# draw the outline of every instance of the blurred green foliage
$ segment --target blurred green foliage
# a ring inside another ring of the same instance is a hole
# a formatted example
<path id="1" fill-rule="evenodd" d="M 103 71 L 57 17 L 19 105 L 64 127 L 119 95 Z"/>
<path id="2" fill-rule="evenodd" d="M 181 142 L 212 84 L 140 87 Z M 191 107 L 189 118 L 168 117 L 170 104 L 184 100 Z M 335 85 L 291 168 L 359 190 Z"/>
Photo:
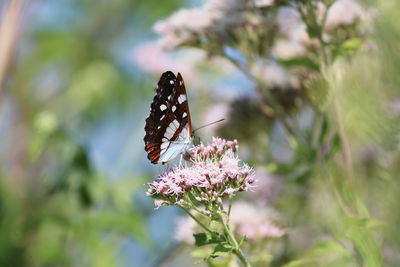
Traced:
<path id="1" fill-rule="evenodd" d="M 143 184 L 151 178 L 151 172 L 142 166 L 144 162 L 141 139 L 131 147 L 124 143 L 121 154 L 133 151 L 138 162 L 132 162 L 133 171 L 111 174 L 96 159 L 93 149 L 100 125 L 115 125 L 112 121 L 129 112 L 129 117 L 122 124 L 133 124 L 132 136 L 142 136 L 144 113 L 152 95 L 153 80 L 144 77 L 130 65 L 130 48 L 151 37 L 150 28 L 154 22 L 177 10 L 183 4 L 180 0 L 168 1 L 53 1 L 32 1 L 17 46 L 17 53 L 2 90 L 0 118 L 0 266 L 134 266 L 130 260 L 141 258 L 134 249 L 128 250 L 129 258 L 121 252 L 126 240 L 135 240 L 154 254 L 146 262 L 160 262 L 160 258 L 174 258 L 181 247 L 167 250 L 167 255 L 158 255 L 170 242 L 163 244 L 148 230 L 152 207 L 139 200 L 145 190 Z M 356 28 L 338 30 L 332 37 L 336 42 L 326 43 L 325 60 L 319 49 L 312 47 L 308 56 L 276 60 L 281 67 L 302 77 L 304 72 L 311 73 L 298 88 L 273 88 L 248 73 L 258 57 L 270 59 L 272 46 L 276 37 L 276 26 L 271 22 L 278 9 L 274 7 L 261 8 L 260 15 L 266 18 L 260 29 L 234 27 L 222 39 L 218 32 L 189 44 L 207 52 L 207 57 L 198 75 L 203 75 L 213 57 L 224 57 L 254 82 L 257 97 L 244 97 L 233 100 L 227 122 L 218 129 L 218 134 L 226 138 L 237 138 L 245 150 L 249 162 L 282 178 L 282 190 L 273 207 L 281 213 L 283 223 L 288 230 L 287 237 L 275 243 L 263 244 L 249 249 L 249 254 L 254 253 L 255 266 L 316 266 L 400 266 L 400 234 L 397 228 L 400 222 L 400 180 L 400 123 L 399 112 L 392 111 L 394 105 L 400 106 L 399 50 L 400 28 L 398 21 L 400 4 L 397 0 L 363 1 L 364 6 L 376 10 L 371 32 L 360 34 Z M 319 25 L 308 16 L 307 32 L 315 39 L 324 37 Z M 344 140 L 339 127 L 344 130 L 350 150 L 351 171 L 343 161 Z M 306 128 L 298 124 L 304 110 L 312 110 L 312 123 Z M 277 144 L 289 150 L 290 160 L 278 160 L 274 148 Z M 228 46 L 247 59 L 239 62 L 223 51 Z M 117 146 L 121 129 L 114 127 L 109 146 Z M 295 2 L 306 6 L 319 1 L 276 1 L 278 6 Z M 231 259 L 207 263 L 212 266 L 227 266 Z M 207 113 L 206 103 L 195 111 Z M 108 159 L 117 156 L 106 150 Z M 202 250 L 193 251 L 202 257 Z"/>
<path id="2" fill-rule="evenodd" d="M 140 171 L 110 179 L 104 171 L 96 166 L 89 140 L 96 135 L 94 127 L 100 123 L 107 123 L 110 113 L 120 114 L 129 110 L 141 109 L 141 98 L 150 94 L 152 85 L 143 86 L 144 80 L 133 77 L 125 66 L 129 56 L 129 45 L 147 37 L 152 22 L 176 8 L 181 1 L 170 1 L 163 3 L 144 1 L 122 1 L 32 1 L 22 20 L 22 33 L 17 44 L 17 55 L 7 78 L 2 99 L 1 147 L 0 222 L 0 266 L 124 266 L 126 255 L 121 254 L 122 247 L 128 238 L 138 241 L 145 247 L 155 246 L 146 229 L 147 213 L 134 204 L 134 195 L 143 193 L 143 185 L 148 179 Z M 7 2 L 0 2 L 3 11 L 7 9 Z M 142 131 L 139 122 L 136 131 Z"/>

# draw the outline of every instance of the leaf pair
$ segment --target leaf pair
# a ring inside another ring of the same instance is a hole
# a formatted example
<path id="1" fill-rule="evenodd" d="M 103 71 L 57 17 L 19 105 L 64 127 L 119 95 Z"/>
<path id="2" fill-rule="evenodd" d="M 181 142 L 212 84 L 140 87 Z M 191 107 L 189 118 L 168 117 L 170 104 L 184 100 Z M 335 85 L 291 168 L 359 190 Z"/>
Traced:
<path id="1" fill-rule="evenodd" d="M 232 245 L 229 244 L 223 236 L 218 233 L 214 232 L 213 233 L 207 232 L 203 233 L 199 233 L 193 235 L 195 239 L 195 245 L 201 247 L 199 246 L 211 245 L 216 244 L 216 245 L 212 253 L 206 258 L 203 260 L 207 260 L 210 258 L 215 258 L 220 256 L 224 254 L 225 253 L 231 253 L 234 249 Z"/>

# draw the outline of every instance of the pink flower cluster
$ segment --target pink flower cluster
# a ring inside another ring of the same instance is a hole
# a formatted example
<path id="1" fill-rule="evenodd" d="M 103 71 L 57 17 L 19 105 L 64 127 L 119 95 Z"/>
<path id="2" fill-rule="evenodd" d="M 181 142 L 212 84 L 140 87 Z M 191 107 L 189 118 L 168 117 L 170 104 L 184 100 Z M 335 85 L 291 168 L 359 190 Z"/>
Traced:
<path id="1" fill-rule="evenodd" d="M 230 31 L 234 27 L 238 27 L 246 25 L 253 25 L 256 20 L 250 20 L 245 16 L 245 12 L 249 3 L 241 0 L 210 0 L 205 2 L 203 6 L 189 9 L 180 9 L 169 17 L 156 23 L 153 28 L 155 32 L 162 36 L 159 42 L 161 46 L 167 49 L 172 49 L 182 45 L 195 44 L 201 43 L 205 39 L 209 39 L 205 35 L 210 34 L 221 37 L 226 36 L 226 32 Z M 265 0 L 259 3 L 260 7 L 266 5 Z"/>
<path id="2" fill-rule="evenodd" d="M 260 240 L 267 239 L 276 239 L 280 238 L 286 234 L 286 231 L 276 224 L 272 218 L 275 217 L 272 210 L 269 209 L 262 205 L 255 205 L 254 203 L 250 203 L 241 201 L 235 203 L 232 208 L 230 224 L 236 232 L 242 236 L 246 236 L 251 242 L 256 242 Z"/>
<path id="3" fill-rule="evenodd" d="M 188 166 L 178 166 L 173 168 L 165 173 L 158 176 L 157 179 L 148 184 L 149 188 L 146 194 L 157 199 L 154 204 L 158 207 L 164 205 L 184 205 L 187 200 L 191 198 L 205 205 L 221 200 L 222 197 L 232 195 L 239 191 L 245 191 L 252 187 L 255 181 L 255 175 L 253 169 L 243 163 L 235 154 L 238 147 L 236 140 L 232 141 L 227 141 L 220 138 L 213 138 L 212 143 L 207 146 L 202 145 L 196 146 L 192 149 Z"/>
<path id="4" fill-rule="evenodd" d="M 220 158 L 229 150 L 233 151 L 231 152 L 236 152 L 239 146 L 238 147 L 237 141 L 236 139 L 232 141 L 227 140 L 219 138 L 214 137 L 212 138 L 212 142 L 210 145 L 206 146 L 202 144 L 199 145 L 193 148 L 191 152 L 192 158 L 195 161 L 203 161 L 207 159 L 212 157 L 216 157 Z"/>

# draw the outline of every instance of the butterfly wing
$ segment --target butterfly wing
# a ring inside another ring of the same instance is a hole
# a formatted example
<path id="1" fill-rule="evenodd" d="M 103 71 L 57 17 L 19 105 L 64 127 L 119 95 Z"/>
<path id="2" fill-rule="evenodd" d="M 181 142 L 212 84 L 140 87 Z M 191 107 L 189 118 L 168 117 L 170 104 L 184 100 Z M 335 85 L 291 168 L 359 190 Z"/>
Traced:
<path id="1" fill-rule="evenodd" d="M 186 91 L 182 77 L 179 72 L 177 77 L 170 71 L 163 73 L 158 83 L 156 94 L 153 99 L 150 114 L 146 121 L 145 130 L 146 134 L 144 138 L 146 152 L 150 161 L 155 164 L 160 162 L 165 163 L 171 161 L 183 151 L 184 151 L 189 144 L 192 137 L 192 130 L 190 114 L 187 99 Z"/>

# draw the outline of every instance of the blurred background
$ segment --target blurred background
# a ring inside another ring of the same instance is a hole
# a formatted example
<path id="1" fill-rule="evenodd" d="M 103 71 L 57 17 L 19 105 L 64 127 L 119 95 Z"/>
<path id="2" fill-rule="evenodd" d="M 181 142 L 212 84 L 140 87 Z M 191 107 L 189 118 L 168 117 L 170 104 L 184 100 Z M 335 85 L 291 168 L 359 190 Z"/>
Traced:
<path id="1" fill-rule="evenodd" d="M 182 73 L 187 89 L 194 128 L 223 117 L 227 120 L 199 131 L 200 140 L 207 142 L 214 136 L 239 140 L 239 155 L 257 171 L 258 187 L 237 201 L 236 210 L 237 231 L 250 237 L 245 249 L 255 266 L 400 266 L 400 234 L 397 228 L 400 222 L 400 133 L 399 24 L 400 4 L 397 0 L 374 1 L 339 0 L 303 1 L 178 0 L 162 1 L 127 0 L 0 0 L 0 266 L 191 266 L 204 254 L 192 246 L 191 226 L 177 209 L 166 206 L 154 211 L 153 201 L 146 195 L 146 184 L 166 168 L 150 163 L 143 148 L 144 124 L 159 76 L 166 70 Z M 200 263 L 211 266 L 228 266 L 226 261 Z"/>

